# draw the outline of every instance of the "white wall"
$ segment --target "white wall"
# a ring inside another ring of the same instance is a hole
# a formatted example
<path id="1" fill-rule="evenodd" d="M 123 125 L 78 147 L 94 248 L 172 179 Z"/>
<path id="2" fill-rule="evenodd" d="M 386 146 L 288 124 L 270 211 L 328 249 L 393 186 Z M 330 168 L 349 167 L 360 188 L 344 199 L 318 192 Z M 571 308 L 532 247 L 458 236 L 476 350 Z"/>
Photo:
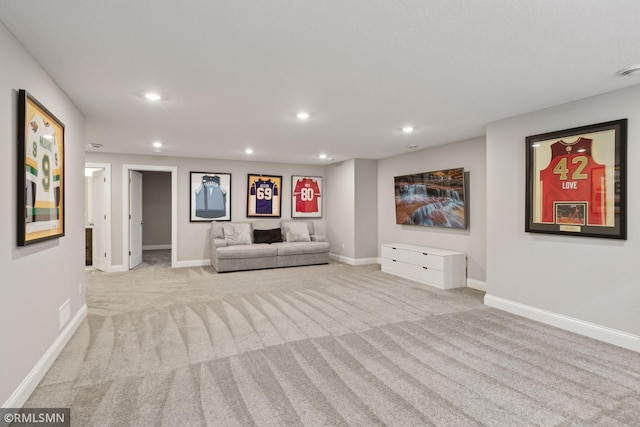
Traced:
<path id="1" fill-rule="evenodd" d="M 179 158 L 175 157 L 126 155 L 89 152 L 86 155 L 87 162 L 112 164 L 112 266 L 123 265 L 122 249 L 123 243 L 123 234 L 122 213 L 123 209 L 122 176 L 123 165 L 177 166 L 178 183 L 177 197 L 178 203 L 178 245 L 178 262 L 209 260 L 209 222 L 190 222 L 190 172 L 215 172 L 232 174 L 231 188 L 231 207 L 232 221 L 246 220 L 247 184 L 247 174 L 265 174 L 283 176 L 282 219 L 289 219 L 291 215 L 291 175 L 324 176 L 324 166 L 284 164 L 249 161 L 236 161 L 212 159 Z M 323 234 L 325 230 L 324 219 L 314 220 L 317 234 Z"/>
<path id="2" fill-rule="evenodd" d="M 355 257 L 357 260 L 368 259 L 376 259 L 378 252 L 378 235 L 377 230 L 378 214 L 377 209 L 378 195 L 377 176 L 378 160 L 355 159 L 355 219 Z"/>
<path id="3" fill-rule="evenodd" d="M 327 239 L 330 243 L 330 253 L 336 256 L 355 259 L 355 160 L 352 159 L 327 166 L 327 179 L 325 184 L 324 207 L 327 224 Z"/>
<path id="4" fill-rule="evenodd" d="M 378 161 L 378 238 L 379 242 L 378 247 L 382 244 L 399 242 L 433 247 L 463 252 L 467 254 L 467 270 L 468 284 L 481 289 L 485 287 L 486 273 L 486 173 L 485 138 L 482 137 L 414 152 Z M 461 167 L 469 174 L 466 194 L 469 207 L 469 227 L 465 230 L 447 229 L 396 224 L 395 205 L 394 176 L 425 172 Z"/>
<path id="5" fill-rule="evenodd" d="M 640 248 L 638 220 L 640 212 L 640 199 L 637 185 L 640 181 L 640 151 L 638 143 L 640 136 L 640 85 L 629 88 L 493 123 L 487 129 L 487 303 L 504 303 L 501 308 L 517 307 L 512 303 L 524 305 L 525 315 L 533 315 L 541 309 L 561 316 L 561 321 L 576 326 L 586 322 L 614 330 L 636 335 L 636 349 L 640 351 L 640 293 L 638 265 L 640 258 Z M 524 233 L 525 204 L 525 136 L 614 120 L 628 117 L 628 241 Z"/>
<path id="6" fill-rule="evenodd" d="M 0 23 L 0 51 L 3 55 L 0 70 L 0 162 L 0 192 L 6 200 L 0 207 L 0 260 L 2 307 L 0 311 L 0 405 L 20 406 L 57 355 L 58 345 L 46 359 L 45 355 L 63 335 L 59 330 L 59 307 L 70 298 L 71 318 L 84 311 L 84 294 L 79 294 L 80 284 L 84 284 L 84 141 L 85 126 L 84 117 L 48 75 Z M 27 90 L 65 124 L 65 237 L 22 247 L 16 246 L 17 178 L 17 140 L 18 136 L 17 115 L 18 89 Z M 31 371 L 33 376 L 27 379 Z"/>

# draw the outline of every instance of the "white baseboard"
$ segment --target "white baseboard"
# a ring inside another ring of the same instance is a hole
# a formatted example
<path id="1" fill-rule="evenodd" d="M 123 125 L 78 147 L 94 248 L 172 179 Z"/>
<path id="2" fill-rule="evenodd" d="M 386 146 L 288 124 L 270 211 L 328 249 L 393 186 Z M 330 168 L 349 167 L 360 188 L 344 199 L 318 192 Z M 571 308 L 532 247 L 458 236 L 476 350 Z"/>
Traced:
<path id="1" fill-rule="evenodd" d="M 184 267 L 188 267 L 211 266 L 211 259 L 204 259 L 200 260 L 177 261 L 173 267 L 178 268 Z M 106 271 L 110 273 L 113 272 L 125 272 L 130 271 L 123 265 L 113 265 Z"/>
<path id="2" fill-rule="evenodd" d="M 19 408 L 23 406 L 44 376 L 60 354 L 87 314 L 87 307 L 85 303 L 80 309 L 58 336 L 58 337 L 36 364 L 26 377 L 1 407 L 4 408 Z"/>
<path id="3" fill-rule="evenodd" d="M 211 260 L 209 259 L 203 259 L 199 260 L 177 261 L 173 267 L 177 268 L 188 267 L 195 267 L 210 266 L 211 264 Z"/>
<path id="4" fill-rule="evenodd" d="M 354 266 L 355 265 L 363 265 L 376 264 L 378 263 L 378 259 L 376 258 L 359 258 L 354 260 L 355 262 Z"/>
<path id="5" fill-rule="evenodd" d="M 640 336 L 624 332 L 592 323 L 548 311 L 487 294 L 484 298 L 485 305 L 495 308 L 533 320 L 563 329 L 637 352 L 640 352 Z"/>
<path id="6" fill-rule="evenodd" d="M 172 249 L 172 248 L 171 244 L 164 244 L 162 245 L 146 245 L 142 246 L 142 249 L 145 250 L 161 250 Z"/>
<path id="7" fill-rule="evenodd" d="M 378 258 L 358 258 L 358 259 L 347 257 L 337 254 L 330 253 L 329 255 L 330 259 L 336 261 L 355 266 L 371 264 L 374 264 L 378 263 Z"/>
<path id="8" fill-rule="evenodd" d="M 486 282 L 468 278 L 467 281 L 467 287 L 478 290 L 486 292 L 487 289 Z"/>

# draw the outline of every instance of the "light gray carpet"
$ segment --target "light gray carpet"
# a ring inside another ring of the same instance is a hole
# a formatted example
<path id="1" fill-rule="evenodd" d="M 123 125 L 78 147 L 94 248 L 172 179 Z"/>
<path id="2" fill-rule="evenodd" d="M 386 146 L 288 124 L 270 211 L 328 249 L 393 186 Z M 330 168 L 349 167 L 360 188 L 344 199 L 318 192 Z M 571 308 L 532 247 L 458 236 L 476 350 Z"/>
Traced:
<path id="1" fill-rule="evenodd" d="M 27 403 L 28 407 L 71 407 L 72 425 L 261 426 L 303 425 L 490 426 L 540 425 L 545 426 L 640 425 L 640 355 L 483 306 L 482 293 L 468 289 L 442 291 L 380 272 L 378 265 L 353 267 L 341 264 L 219 274 L 208 268 L 168 269 L 164 260 L 124 273 L 89 272 L 87 288 L 88 316 Z"/>

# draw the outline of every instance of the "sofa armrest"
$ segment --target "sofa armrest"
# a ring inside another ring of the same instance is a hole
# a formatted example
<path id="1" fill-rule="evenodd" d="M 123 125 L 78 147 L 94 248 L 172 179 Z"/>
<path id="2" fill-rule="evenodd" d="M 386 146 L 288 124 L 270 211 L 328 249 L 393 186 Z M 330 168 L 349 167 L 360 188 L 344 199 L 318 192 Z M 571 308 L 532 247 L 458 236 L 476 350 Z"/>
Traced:
<path id="1" fill-rule="evenodd" d="M 213 238 L 212 240 L 211 238 L 210 251 L 211 265 L 213 266 L 216 271 L 218 271 L 218 269 L 217 248 L 224 247 L 228 245 L 224 239 L 217 238 Z"/>
<path id="2" fill-rule="evenodd" d="M 213 238 L 215 239 L 212 239 L 212 249 L 216 249 L 216 248 L 228 246 L 226 240 L 217 238 Z"/>
<path id="3" fill-rule="evenodd" d="M 310 235 L 311 241 L 318 242 L 325 242 L 325 236 L 321 235 Z"/>

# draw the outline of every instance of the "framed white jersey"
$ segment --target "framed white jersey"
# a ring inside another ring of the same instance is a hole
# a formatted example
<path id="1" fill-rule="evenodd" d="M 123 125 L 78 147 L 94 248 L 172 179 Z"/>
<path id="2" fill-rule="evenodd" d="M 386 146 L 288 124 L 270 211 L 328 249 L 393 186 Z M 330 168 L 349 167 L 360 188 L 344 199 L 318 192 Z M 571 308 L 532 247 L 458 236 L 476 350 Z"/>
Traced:
<path id="1" fill-rule="evenodd" d="M 17 244 L 22 246 L 44 240 L 64 236 L 64 125 L 49 111 L 25 90 L 19 90 L 19 154 L 18 223 Z"/>

